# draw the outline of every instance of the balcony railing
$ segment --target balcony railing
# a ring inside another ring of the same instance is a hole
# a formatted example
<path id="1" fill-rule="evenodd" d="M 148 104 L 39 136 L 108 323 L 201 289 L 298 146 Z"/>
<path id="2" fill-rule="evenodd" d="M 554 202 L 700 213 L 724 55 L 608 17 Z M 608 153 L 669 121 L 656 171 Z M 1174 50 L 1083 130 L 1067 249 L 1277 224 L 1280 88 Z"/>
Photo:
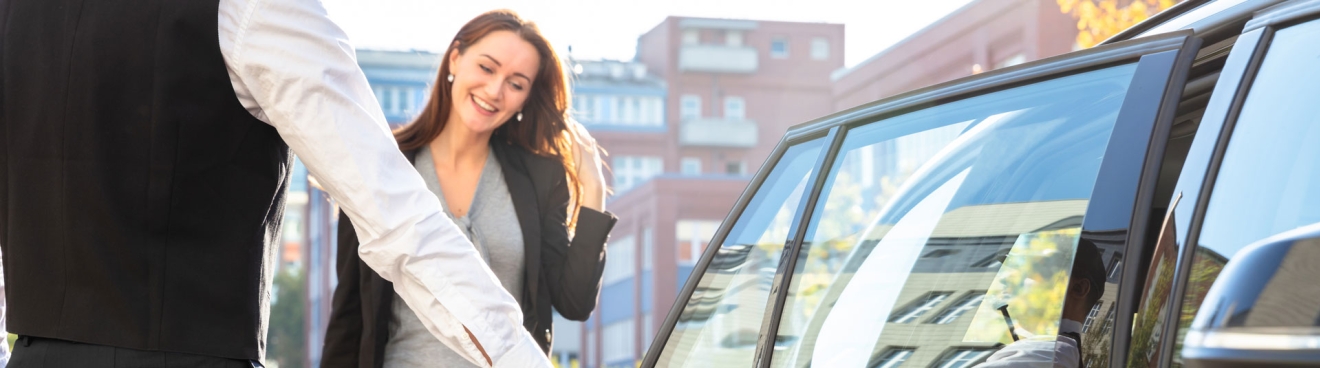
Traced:
<path id="1" fill-rule="evenodd" d="M 685 146 L 696 146 L 746 148 L 751 148 L 756 146 L 758 138 L 758 128 L 755 122 L 746 119 L 698 118 L 683 122 L 680 126 L 679 143 Z"/>
<path id="2" fill-rule="evenodd" d="M 758 65 L 758 54 L 755 48 L 747 46 L 703 45 L 685 45 L 680 48 L 678 66 L 680 71 L 728 73 L 753 73 L 757 71 Z"/>

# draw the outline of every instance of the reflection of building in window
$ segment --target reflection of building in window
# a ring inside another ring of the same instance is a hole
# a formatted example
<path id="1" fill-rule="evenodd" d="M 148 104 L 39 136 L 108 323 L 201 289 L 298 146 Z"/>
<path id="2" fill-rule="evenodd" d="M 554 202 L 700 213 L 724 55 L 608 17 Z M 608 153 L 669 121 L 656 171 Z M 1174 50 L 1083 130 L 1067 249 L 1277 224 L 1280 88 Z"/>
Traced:
<path id="1" fill-rule="evenodd" d="M 935 324 L 948 324 L 956 320 L 962 315 L 969 311 L 975 310 L 979 306 L 985 295 L 985 291 L 973 291 L 966 295 L 935 317 L 931 322 Z"/>
<path id="2" fill-rule="evenodd" d="M 630 235 L 609 241 L 607 245 L 607 250 L 610 258 L 618 261 L 605 263 L 605 268 L 602 275 L 602 285 L 607 286 L 612 284 L 629 278 L 634 275 L 633 262 L 629 262 L 634 259 L 636 242 L 634 236 Z"/>
<path id="3" fill-rule="evenodd" d="M 919 318 L 927 312 L 933 309 L 954 293 L 950 292 L 930 292 L 891 315 L 892 317 L 888 322 L 895 323 L 909 323 L 914 321 Z"/>
<path id="4" fill-rule="evenodd" d="M 1117 282 L 1119 277 L 1122 264 L 1122 253 L 1115 253 L 1111 258 L 1109 264 L 1107 268 L 1107 276 L 1108 282 Z"/>
<path id="5" fill-rule="evenodd" d="M 1083 324 L 1082 333 L 1088 332 L 1090 328 L 1093 324 L 1095 319 L 1099 316 L 1100 311 L 1104 303 L 1096 303 L 1091 309 L 1088 314 Z"/>
<path id="6" fill-rule="evenodd" d="M 997 270 L 1001 265 L 1010 250 L 1008 249 L 1003 249 L 990 256 L 982 259 L 973 264 L 972 267 L 981 268 L 993 268 Z"/>
<path id="7" fill-rule="evenodd" d="M 677 249 L 678 253 L 677 257 L 679 265 L 686 265 L 695 264 L 700 257 L 705 248 L 719 226 L 720 221 L 714 220 L 680 220 L 676 222 L 676 231 Z"/>
<path id="8" fill-rule="evenodd" d="M 913 348 L 888 348 L 872 362 L 866 366 L 868 367 L 877 368 L 895 368 L 900 366 L 914 353 L 915 349 Z"/>
<path id="9" fill-rule="evenodd" d="M 663 163 L 661 157 L 649 156 L 616 156 L 613 160 L 613 188 L 616 194 L 624 192 L 645 182 L 653 177 L 662 173 L 663 169 Z"/>
<path id="10" fill-rule="evenodd" d="M 959 348 L 949 352 L 941 359 L 937 363 L 934 367 L 941 368 L 964 368 L 971 367 L 985 358 L 992 353 L 995 349 L 974 348 Z"/>
<path id="11" fill-rule="evenodd" d="M 951 249 L 939 249 L 926 253 L 920 258 L 941 258 L 958 252 L 957 250 Z"/>
<path id="12" fill-rule="evenodd" d="M 1101 332 L 1101 336 L 1109 336 L 1112 328 L 1116 314 L 1115 302 L 1111 302 L 1109 311 L 1104 322 L 1102 331 Z"/>

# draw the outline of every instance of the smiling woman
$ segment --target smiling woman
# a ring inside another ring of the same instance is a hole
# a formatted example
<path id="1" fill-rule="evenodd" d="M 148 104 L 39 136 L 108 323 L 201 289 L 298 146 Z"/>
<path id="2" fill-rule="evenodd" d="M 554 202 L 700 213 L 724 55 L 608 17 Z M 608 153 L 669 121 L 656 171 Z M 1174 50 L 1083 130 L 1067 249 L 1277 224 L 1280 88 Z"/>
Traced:
<path id="1" fill-rule="evenodd" d="M 616 219 L 604 210 L 604 188 L 600 161 L 593 139 L 576 123 L 567 118 L 569 92 L 561 61 L 536 26 L 508 10 L 496 10 L 478 16 L 460 30 L 443 56 L 430 99 L 415 121 L 394 132 L 399 145 L 448 215 L 466 236 L 504 288 L 491 293 L 508 292 L 521 307 L 525 327 L 546 353 L 551 344 L 552 307 L 568 319 L 585 320 L 595 307 L 604 265 L 604 242 Z M 335 367 L 382 367 L 473 366 L 488 362 L 470 361 L 433 337 L 390 284 L 356 260 L 357 237 L 347 217 L 340 216 L 338 280 L 322 364 Z"/>

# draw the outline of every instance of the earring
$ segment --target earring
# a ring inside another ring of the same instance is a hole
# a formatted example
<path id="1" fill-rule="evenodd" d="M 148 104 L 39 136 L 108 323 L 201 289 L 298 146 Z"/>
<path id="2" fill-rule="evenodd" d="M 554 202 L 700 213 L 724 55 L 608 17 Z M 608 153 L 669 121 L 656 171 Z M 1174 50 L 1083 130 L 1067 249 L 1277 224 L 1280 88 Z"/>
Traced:
<path id="1" fill-rule="evenodd" d="M 453 82 L 455 77 L 454 76 L 453 74 L 449 74 L 447 78 L 448 82 L 452 83 Z"/>
<path id="2" fill-rule="evenodd" d="M 518 112 L 516 115 L 516 120 L 518 121 L 522 121 L 523 117 L 523 116 L 522 112 Z"/>

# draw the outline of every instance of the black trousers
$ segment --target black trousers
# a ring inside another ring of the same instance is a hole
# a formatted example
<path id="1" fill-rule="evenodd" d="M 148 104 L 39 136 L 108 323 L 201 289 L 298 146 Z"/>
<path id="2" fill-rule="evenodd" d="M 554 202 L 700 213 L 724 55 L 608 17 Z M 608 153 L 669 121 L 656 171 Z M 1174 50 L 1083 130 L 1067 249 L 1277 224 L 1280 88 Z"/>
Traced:
<path id="1" fill-rule="evenodd" d="M 138 350 L 91 344 L 86 344 L 54 339 L 20 336 L 16 342 L 8 367 L 17 368 L 62 368 L 66 367 L 107 368 L 182 368 L 186 367 L 207 368 L 247 368 L 262 367 L 259 363 L 243 360 L 180 353 Z"/>

